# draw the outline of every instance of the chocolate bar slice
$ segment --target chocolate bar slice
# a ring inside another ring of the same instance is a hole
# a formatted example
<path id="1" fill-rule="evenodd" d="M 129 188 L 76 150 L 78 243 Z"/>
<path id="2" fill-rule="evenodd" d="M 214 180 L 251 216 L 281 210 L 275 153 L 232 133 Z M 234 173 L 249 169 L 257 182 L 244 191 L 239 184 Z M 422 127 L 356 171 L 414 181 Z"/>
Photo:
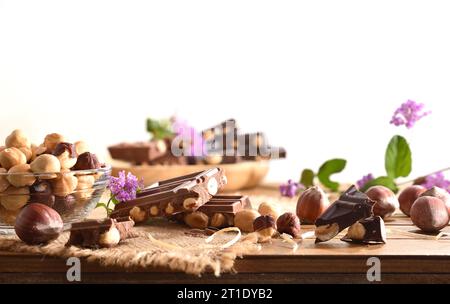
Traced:
<path id="1" fill-rule="evenodd" d="M 120 203 L 115 206 L 115 210 L 111 213 L 111 217 L 114 218 L 126 216 L 130 216 L 136 222 L 144 222 L 150 217 L 171 216 L 178 213 L 189 211 L 194 211 L 207 202 L 226 184 L 227 180 L 222 169 L 218 168 L 214 168 L 203 171 L 158 182 L 138 193 L 136 199 Z"/>
<path id="2" fill-rule="evenodd" d="M 383 220 L 380 216 L 376 216 L 365 219 L 359 221 L 350 226 L 347 233 L 341 240 L 348 242 L 368 244 L 382 244 L 386 243 L 386 234 L 385 225 Z"/>
<path id="3" fill-rule="evenodd" d="M 88 220 L 71 224 L 70 237 L 66 245 L 67 246 L 75 245 L 74 246 L 93 248 L 106 247 L 112 247 L 118 244 L 122 240 L 127 239 L 131 230 L 135 223 L 129 217 L 113 219 L 109 218 L 101 220 Z"/>
<path id="4" fill-rule="evenodd" d="M 376 203 L 365 194 L 357 190 L 355 186 L 353 185 L 341 195 L 339 199 L 329 206 L 329 208 L 315 221 L 316 229 L 315 231 L 316 235 L 316 243 L 327 241 L 333 238 L 341 231 L 358 221 L 373 215 L 373 206 Z"/>
<path id="5" fill-rule="evenodd" d="M 234 217 L 236 213 L 244 209 L 250 209 L 252 208 L 250 200 L 248 196 L 232 195 L 219 195 L 212 198 L 212 199 L 202 206 L 198 208 L 196 212 L 192 213 L 182 213 L 174 217 L 173 219 L 184 222 L 192 228 L 198 228 L 203 229 L 207 227 L 221 228 L 233 226 L 234 224 Z"/>
<path id="6" fill-rule="evenodd" d="M 166 139 L 168 140 L 160 141 L 139 142 L 133 143 L 123 143 L 115 145 L 108 147 L 111 157 L 114 159 L 126 161 L 133 163 L 137 165 L 146 164 L 152 164 L 152 161 L 161 157 L 167 154 L 170 149 L 170 139 Z"/>

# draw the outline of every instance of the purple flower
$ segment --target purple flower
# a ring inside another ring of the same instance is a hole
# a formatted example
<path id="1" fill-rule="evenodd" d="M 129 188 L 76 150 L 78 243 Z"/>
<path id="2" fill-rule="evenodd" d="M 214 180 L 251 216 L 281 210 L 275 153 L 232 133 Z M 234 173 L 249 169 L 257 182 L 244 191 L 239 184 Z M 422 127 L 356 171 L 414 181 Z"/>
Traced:
<path id="1" fill-rule="evenodd" d="M 290 178 L 287 183 L 288 184 L 281 184 L 279 188 L 281 196 L 289 197 L 291 198 L 297 195 L 298 190 L 303 189 L 304 189 L 304 186 L 302 184 L 295 182 L 293 182 Z"/>
<path id="2" fill-rule="evenodd" d="M 374 175 L 373 177 L 372 173 L 370 173 L 364 176 L 359 180 L 356 182 L 359 189 L 361 189 L 370 181 L 374 179 Z"/>
<path id="3" fill-rule="evenodd" d="M 416 122 L 425 116 L 431 113 L 431 111 L 423 112 L 424 104 L 420 103 L 416 103 L 415 101 L 409 100 L 404 103 L 395 111 L 390 123 L 396 126 L 405 125 L 408 129 L 413 127 Z"/>
<path id="4" fill-rule="evenodd" d="M 108 186 L 110 190 L 112 195 L 120 202 L 131 200 L 135 198 L 137 191 L 143 188 L 143 182 L 138 180 L 136 176 L 135 176 L 129 172 L 126 176 L 124 171 L 119 171 L 119 177 L 111 177 L 110 182 Z"/>
<path id="5" fill-rule="evenodd" d="M 188 144 L 187 148 L 188 156 L 203 156 L 205 148 L 205 143 L 200 133 L 196 131 L 196 129 L 189 125 L 186 121 L 181 119 L 177 117 L 172 117 L 172 129 L 175 134 L 183 139 L 183 142 Z"/>
<path id="6" fill-rule="evenodd" d="M 430 175 L 429 175 L 425 177 L 425 181 L 422 185 L 428 189 L 432 188 L 433 187 L 439 187 L 446 190 L 450 193 L 450 181 L 446 179 L 443 173 L 444 172 L 437 172 L 437 173 Z"/>

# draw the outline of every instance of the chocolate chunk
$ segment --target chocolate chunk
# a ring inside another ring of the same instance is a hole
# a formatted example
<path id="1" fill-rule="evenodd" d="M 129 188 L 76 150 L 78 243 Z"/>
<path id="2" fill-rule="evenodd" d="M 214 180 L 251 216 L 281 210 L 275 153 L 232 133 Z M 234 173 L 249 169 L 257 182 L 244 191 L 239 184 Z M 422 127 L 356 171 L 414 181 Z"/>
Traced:
<path id="1" fill-rule="evenodd" d="M 131 216 L 135 222 L 144 222 L 150 217 L 171 216 L 178 213 L 189 211 L 194 211 L 207 202 L 226 184 L 226 178 L 222 169 L 217 168 L 207 170 L 186 175 L 158 182 L 143 190 L 137 194 L 137 198 L 135 199 L 117 204 L 111 215 L 112 218 L 127 216 Z"/>
<path id="2" fill-rule="evenodd" d="M 332 204 L 315 222 L 316 227 L 316 242 L 322 242 L 327 241 L 336 236 L 339 232 L 352 225 L 356 222 L 362 219 L 367 218 L 373 215 L 373 211 L 372 210 L 375 203 L 365 194 L 357 190 L 355 186 L 351 186 L 346 192 L 341 195 L 339 199 Z"/>
<path id="3" fill-rule="evenodd" d="M 155 140 L 147 142 L 123 143 L 108 147 L 111 157 L 118 160 L 127 161 L 137 165 L 146 164 L 153 164 L 153 162 L 162 157 L 168 155 L 173 155 L 170 151 L 171 143 L 171 139 L 169 138 L 164 140 L 158 141 Z"/>
<path id="4" fill-rule="evenodd" d="M 78 156 L 77 161 L 72 170 L 82 170 L 97 169 L 101 167 L 101 165 L 98 160 L 96 155 L 92 153 L 88 152 L 84 152 Z"/>
<path id="5" fill-rule="evenodd" d="M 369 244 L 382 244 L 386 243 L 386 234 L 385 225 L 383 220 L 379 215 L 374 217 L 370 217 L 359 221 L 350 226 L 346 235 L 341 239 L 342 241 L 358 243 Z"/>
<path id="6" fill-rule="evenodd" d="M 58 143 L 52 153 L 55 156 L 59 156 L 65 152 L 67 151 L 69 153 L 69 157 L 72 158 L 76 158 L 77 156 L 76 149 L 74 144 L 65 142 L 60 142 L 62 143 Z"/>

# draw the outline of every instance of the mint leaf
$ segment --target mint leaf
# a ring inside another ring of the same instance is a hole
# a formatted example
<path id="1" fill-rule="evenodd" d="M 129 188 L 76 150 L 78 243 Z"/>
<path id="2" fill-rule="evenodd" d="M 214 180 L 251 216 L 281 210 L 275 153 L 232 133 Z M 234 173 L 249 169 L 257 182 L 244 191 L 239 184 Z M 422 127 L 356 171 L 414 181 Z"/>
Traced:
<path id="1" fill-rule="evenodd" d="M 107 209 L 107 207 L 105 203 L 97 203 L 96 207 L 94 208 L 98 208 L 101 207 Z"/>
<path id="2" fill-rule="evenodd" d="M 386 150 L 385 157 L 385 166 L 388 177 L 392 179 L 399 177 L 405 177 L 409 175 L 411 171 L 412 165 L 411 151 L 406 139 L 401 136 L 396 135 L 390 141 Z"/>
<path id="3" fill-rule="evenodd" d="M 333 159 L 326 161 L 319 169 L 319 171 L 317 175 L 318 177 L 320 182 L 326 187 L 333 191 L 338 191 L 339 185 L 339 183 L 330 180 L 330 176 L 333 174 L 343 171 L 346 165 L 346 160 L 344 159 Z"/>
<path id="4" fill-rule="evenodd" d="M 368 189 L 373 186 L 379 185 L 384 186 L 390 189 L 395 193 L 399 192 L 398 191 L 398 188 L 394 180 L 390 177 L 385 176 L 381 176 L 366 183 L 360 191 L 364 192 Z"/>
<path id="5" fill-rule="evenodd" d="M 170 120 L 156 120 L 149 118 L 148 118 L 146 122 L 146 126 L 147 130 L 152 136 L 153 139 L 164 139 L 173 135 L 173 133 L 171 129 L 171 125 Z"/>
<path id="6" fill-rule="evenodd" d="M 310 169 L 304 169 L 302 172 L 300 180 L 300 183 L 306 188 L 310 187 L 314 185 L 314 181 L 315 173 Z"/>

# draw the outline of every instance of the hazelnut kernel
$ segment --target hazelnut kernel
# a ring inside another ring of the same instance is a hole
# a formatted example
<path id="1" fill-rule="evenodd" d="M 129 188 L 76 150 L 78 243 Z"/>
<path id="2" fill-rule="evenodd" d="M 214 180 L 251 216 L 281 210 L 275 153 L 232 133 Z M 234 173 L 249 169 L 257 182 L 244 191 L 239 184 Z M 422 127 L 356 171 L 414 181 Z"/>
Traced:
<path id="1" fill-rule="evenodd" d="M 210 226 L 218 228 L 220 228 L 226 225 L 227 221 L 226 222 L 226 217 L 221 213 L 216 213 L 212 216 Z"/>
<path id="2" fill-rule="evenodd" d="M 187 210 L 190 210 L 194 209 L 197 205 L 197 200 L 194 198 L 186 198 L 183 202 L 183 208 Z"/>
<path id="3" fill-rule="evenodd" d="M 28 187 L 22 187 L 18 188 L 13 186 L 9 186 L 2 194 L 0 197 L 0 202 L 4 208 L 11 211 L 18 210 L 24 206 L 29 200 L 30 198 L 29 191 Z"/>
<path id="4" fill-rule="evenodd" d="M 46 147 L 46 151 L 49 153 L 53 152 L 57 144 L 65 141 L 63 136 L 60 134 L 56 133 L 52 133 L 50 134 L 49 134 L 45 137 L 43 145 Z"/>
<path id="5" fill-rule="evenodd" d="M 276 225 L 275 221 L 272 216 L 268 215 L 261 215 L 254 220 L 253 225 L 253 230 L 259 234 L 261 238 L 270 238 L 275 234 L 276 230 Z"/>
<path id="6" fill-rule="evenodd" d="M 145 210 L 142 210 L 140 207 L 136 206 L 130 210 L 129 214 L 131 218 L 135 223 L 139 223 L 143 222 L 147 220 L 147 216 Z"/>
<path id="7" fill-rule="evenodd" d="M 30 165 L 31 171 L 34 173 L 42 174 L 43 173 L 53 173 L 60 172 L 61 170 L 61 166 L 59 160 L 54 156 L 50 154 L 45 154 L 38 156 Z M 50 179 L 55 178 L 55 174 L 49 174 L 49 176 L 43 177 L 40 178 L 46 179 Z"/>
<path id="8" fill-rule="evenodd" d="M 19 149 L 26 157 L 27 162 L 31 160 L 33 155 L 32 149 L 29 147 L 20 147 Z"/>
<path id="9" fill-rule="evenodd" d="M 165 213 L 170 215 L 171 214 L 174 212 L 174 208 L 172 204 L 170 203 L 166 206 L 165 211 Z"/>
<path id="10" fill-rule="evenodd" d="M 199 229 L 204 229 L 208 226 L 209 218 L 207 215 L 202 212 L 198 211 L 197 211 L 190 213 L 185 216 L 184 221 L 189 227 Z"/>
<path id="11" fill-rule="evenodd" d="M 332 224 L 326 225 L 316 227 L 315 232 L 316 238 L 316 242 L 324 242 L 329 240 L 335 237 L 339 232 L 339 226 L 336 222 Z"/>
<path id="12" fill-rule="evenodd" d="M 9 148 L 14 147 L 18 148 L 25 147 L 30 147 L 30 143 L 28 139 L 22 130 L 16 129 L 10 135 L 6 137 L 5 144 L 6 147 Z"/>
<path id="13" fill-rule="evenodd" d="M 78 141 L 74 143 L 75 146 L 75 150 L 78 156 L 79 155 L 89 151 L 87 144 L 83 141 Z"/>
<path id="14" fill-rule="evenodd" d="M 156 206 L 152 206 L 150 209 L 150 214 L 153 216 L 157 216 L 159 213 L 159 208 Z"/>
<path id="15" fill-rule="evenodd" d="M 10 184 L 7 178 L 7 170 L 3 168 L 0 168 L 0 192 L 2 192 L 6 190 L 10 185 Z"/>
<path id="16" fill-rule="evenodd" d="M 77 161 L 77 155 L 75 150 L 75 146 L 71 143 L 61 142 L 56 145 L 54 150 L 52 154 L 57 157 L 60 162 L 61 166 L 61 168 L 68 169 L 72 168 L 76 163 Z"/>
<path id="17" fill-rule="evenodd" d="M 56 196 L 64 197 L 74 192 L 76 188 L 78 183 L 78 179 L 72 174 L 74 173 L 65 172 L 61 172 L 63 173 L 58 174 L 57 178 L 51 180 L 53 191 Z"/>
<path id="18" fill-rule="evenodd" d="M 10 184 L 16 187 L 19 187 L 30 186 L 34 183 L 36 179 L 33 175 L 30 169 L 30 165 L 28 164 L 21 164 L 13 167 L 9 169 L 7 178 Z"/>
<path id="19" fill-rule="evenodd" d="M 27 160 L 25 154 L 22 153 L 18 148 L 12 147 L 11 148 L 7 148 L 0 152 L 0 165 L 4 168 L 8 170 L 12 167 L 16 165 L 22 164 L 26 164 Z"/>
<path id="20" fill-rule="evenodd" d="M 105 232 L 101 234 L 100 233 L 98 244 L 102 247 L 110 248 L 111 247 L 115 246 L 119 243 L 121 239 L 119 230 L 115 227 L 111 227 L 110 229 Z"/>
<path id="21" fill-rule="evenodd" d="M 277 220 L 280 214 L 280 211 L 278 206 L 272 203 L 268 203 L 264 202 L 262 203 L 261 203 L 258 209 L 258 212 L 262 215 L 270 215 L 275 220 Z"/>
<path id="22" fill-rule="evenodd" d="M 256 218 L 260 216 L 259 212 L 256 211 L 251 209 L 246 209 L 240 211 L 236 213 L 234 220 L 234 225 L 244 232 L 253 232 L 254 230 L 253 223 Z"/>

